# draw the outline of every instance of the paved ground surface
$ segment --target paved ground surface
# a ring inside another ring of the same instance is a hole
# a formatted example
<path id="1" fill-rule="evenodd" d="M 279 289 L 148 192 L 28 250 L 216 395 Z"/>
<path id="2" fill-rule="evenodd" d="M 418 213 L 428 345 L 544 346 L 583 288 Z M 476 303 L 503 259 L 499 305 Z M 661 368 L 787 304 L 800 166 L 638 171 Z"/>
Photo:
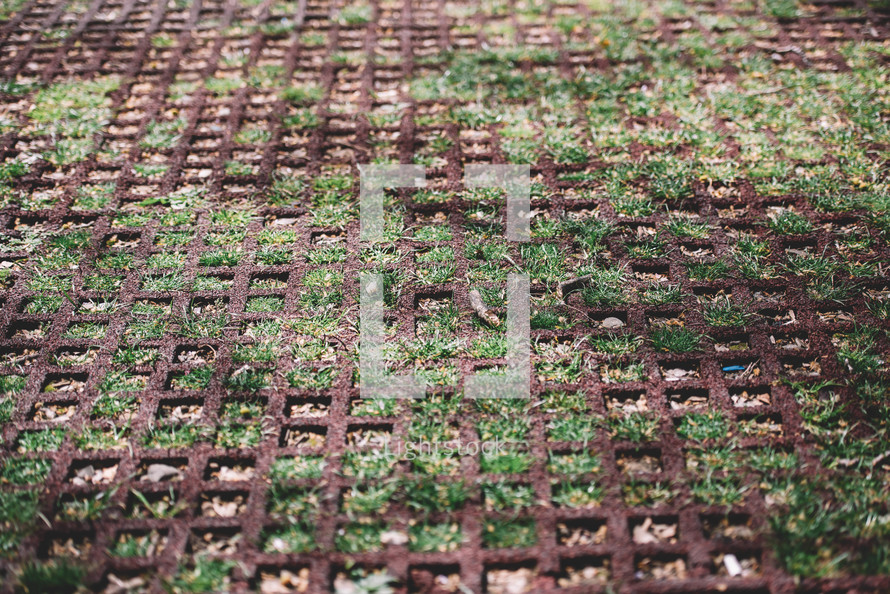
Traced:
<path id="1" fill-rule="evenodd" d="M 542 592 L 556 589 L 665 592 L 890 591 L 888 347 L 890 202 L 885 164 L 890 153 L 888 16 L 862 1 L 799 4 L 792 0 L 582 2 L 304 1 L 7 0 L 0 7 L 0 432 L 0 591 L 351 592 Z M 361 400 L 357 386 L 358 271 L 384 273 L 392 371 L 417 370 L 428 384 L 428 397 L 419 401 Z M 477 370 L 503 373 L 506 274 L 522 271 L 532 278 L 532 399 L 462 400 L 464 377 Z M 358 162 L 424 164 L 428 187 L 388 192 L 385 242 L 366 246 L 358 241 Z M 530 163 L 534 214 L 530 243 L 506 242 L 502 193 L 462 187 L 465 164 Z M 490 308 L 487 322 L 469 305 L 473 288 Z M 571 291 L 559 283 L 589 275 Z"/>

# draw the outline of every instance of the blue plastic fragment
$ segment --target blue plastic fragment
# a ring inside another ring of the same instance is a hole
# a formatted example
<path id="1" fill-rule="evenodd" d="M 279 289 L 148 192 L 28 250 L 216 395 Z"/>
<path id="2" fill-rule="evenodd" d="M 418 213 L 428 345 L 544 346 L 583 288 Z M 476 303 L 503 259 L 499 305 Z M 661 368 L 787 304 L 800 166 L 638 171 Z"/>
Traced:
<path id="1" fill-rule="evenodd" d="M 722 368 L 723 373 L 724 372 L 730 372 L 743 371 L 747 368 L 746 367 L 742 365 L 729 365 L 731 366 L 726 366 Z"/>

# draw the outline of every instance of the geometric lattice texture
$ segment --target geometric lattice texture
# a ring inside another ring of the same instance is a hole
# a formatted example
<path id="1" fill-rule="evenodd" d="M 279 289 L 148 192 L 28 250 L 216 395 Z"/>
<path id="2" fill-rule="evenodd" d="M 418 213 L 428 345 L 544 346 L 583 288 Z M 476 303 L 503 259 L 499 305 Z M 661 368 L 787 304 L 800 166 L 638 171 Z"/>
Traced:
<path id="1" fill-rule="evenodd" d="M 890 591 L 888 347 L 890 202 L 886 165 L 890 143 L 888 14 L 862 0 L 800 4 L 792 0 L 490 1 L 329 0 L 7 0 L 0 8 L 0 431 L 0 591 L 60 592 L 73 585 L 96 591 L 426 592 L 667 591 L 687 592 Z M 464 379 L 473 372 L 504 373 L 505 326 L 484 321 L 470 305 L 469 291 L 478 289 L 491 314 L 506 319 L 504 291 L 511 271 L 531 277 L 531 400 L 463 400 Z M 385 274 L 388 363 L 395 374 L 416 369 L 428 386 L 424 400 L 362 400 L 357 387 L 359 271 Z M 530 243 L 506 242 L 503 193 L 463 187 L 465 164 L 531 163 L 533 220 Z M 360 163 L 411 163 L 426 166 L 428 186 L 387 191 L 385 242 L 359 243 L 358 195 Z"/>

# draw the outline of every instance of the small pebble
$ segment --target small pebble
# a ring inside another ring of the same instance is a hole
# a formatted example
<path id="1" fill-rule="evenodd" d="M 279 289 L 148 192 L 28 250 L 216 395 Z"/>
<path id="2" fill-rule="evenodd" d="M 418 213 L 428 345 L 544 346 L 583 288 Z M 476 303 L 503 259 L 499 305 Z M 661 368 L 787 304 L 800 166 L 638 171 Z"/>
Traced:
<path id="1" fill-rule="evenodd" d="M 158 482 L 170 479 L 180 480 L 182 477 L 182 473 L 178 468 L 163 464 L 158 463 L 149 465 L 144 476 L 143 475 L 142 480 L 152 482 Z"/>
<path id="2" fill-rule="evenodd" d="M 392 530 L 391 531 L 387 531 L 381 534 L 380 543 L 400 546 L 405 544 L 409 541 L 408 535 L 403 532 Z"/>
<path id="3" fill-rule="evenodd" d="M 732 577 L 734 577 L 742 574 L 742 567 L 735 555 L 730 554 L 726 554 L 723 558 L 723 562 L 726 569 L 729 575 Z"/>
<path id="4" fill-rule="evenodd" d="M 617 318 L 613 317 L 608 317 L 602 321 L 602 327 L 609 329 L 616 329 L 625 326 L 625 323 L 621 320 Z"/>

